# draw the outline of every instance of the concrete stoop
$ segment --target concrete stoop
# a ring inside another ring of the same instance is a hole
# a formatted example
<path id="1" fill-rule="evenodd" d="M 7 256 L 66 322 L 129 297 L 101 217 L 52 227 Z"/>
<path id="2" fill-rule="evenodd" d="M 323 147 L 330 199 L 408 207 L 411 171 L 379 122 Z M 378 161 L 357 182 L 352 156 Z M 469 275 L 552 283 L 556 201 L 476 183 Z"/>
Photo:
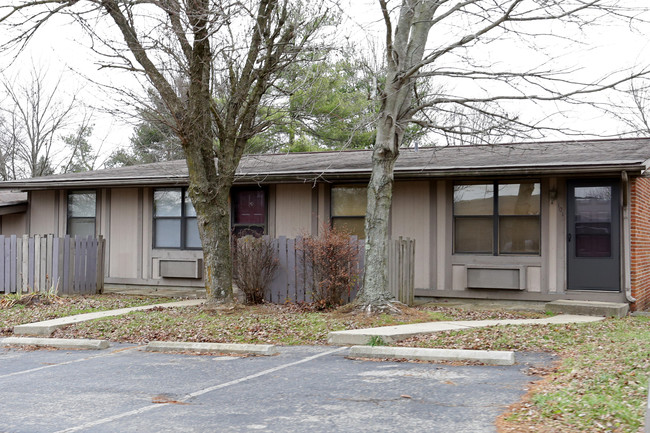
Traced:
<path id="1" fill-rule="evenodd" d="M 566 300 L 556 300 L 546 304 L 546 310 L 553 313 L 579 315 L 600 316 L 620 318 L 625 317 L 628 313 L 629 309 L 629 305 L 625 303 L 602 302 L 592 301 Z"/>

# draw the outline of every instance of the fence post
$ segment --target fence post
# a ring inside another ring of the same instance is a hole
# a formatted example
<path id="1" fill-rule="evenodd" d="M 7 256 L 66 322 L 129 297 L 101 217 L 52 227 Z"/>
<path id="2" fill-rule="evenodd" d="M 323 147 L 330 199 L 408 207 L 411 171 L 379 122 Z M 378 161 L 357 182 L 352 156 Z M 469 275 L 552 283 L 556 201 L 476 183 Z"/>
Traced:
<path id="1" fill-rule="evenodd" d="M 16 248 L 17 240 L 16 235 L 11 235 L 9 240 L 10 242 L 10 285 L 9 283 L 11 293 L 16 293 L 16 276 L 17 268 L 16 270 L 17 260 Z"/>
<path id="2" fill-rule="evenodd" d="M 22 237 L 22 292 L 26 292 L 31 289 L 30 279 L 29 258 L 29 248 L 30 244 L 29 240 L 29 236 L 25 234 Z"/>
<path id="3" fill-rule="evenodd" d="M 73 281 L 74 285 L 74 293 L 81 293 L 82 291 L 83 271 L 84 273 L 85 267 L 83 257 L 83 252 L 85 244 L 84 239 L 76 235 L 74 241 L 75 246 L 74 263 L 74 273 L 73 271 L 74 279 Z"/>
<path id="4" fill-rule="evenodd" d="M 1 236 L 3 240 L 2 244 L 4 264 L 3 269 L 3 283 L 4 293 L 6 294 L 10 293 L 10 272 L 11 274 L 10 265 L 10 239 L 5 237 L 6 236 Z"/>
<path id="5" fill-rule="evenodd" d="M 105 242 L 103 236 L 99 236 L 98 241 L 97 266 L 97 276 L 96 293 L 103 293 L 104 285 L 104 264 Z"/>
<path id="6" fill-rule="evenodd" d="M 300 259 L 302 263 L 303 269 L 303 287 L 302 289 L 304 298 L 304 302 L 313 302 L 313 297 L 314 277 L 312 264 L 306 260 L 306 254 L 304 244 L 304 238 L 300 238 Z"/>
<path id="7" fill-rule="evenodd" d="M 87 240 L 86 263 L 86 274 L 84 280 L 84 293 L 93 293 L 92 290 L 94 290 L 96 278 L 94 273 L 96 269 L 96 241 L 93 236 L 89 236 Z"/>
<path id="8" fill-rule="evenodd" d="M 288 276 L 287 259 L 287 238 L 284 236 L 280 236 L 278 240 L 279 264 L 278 266 L 279 270 L 279 274 L 278 285 L 279 291 L 277 301 L 279 303 L 283 303 L 286 301 Z"/>
<path id="9" fill-rule="evenodd" d="M 66 235 L 63 239 L 63 258 L 62 277 L 63 275 L 62 284 L 62 288 L 61 286 L 62 291 L 67 293 L 69 290 L 70 268 L 70 236 Z"/>
<path id="10" fill-rule="evenodd" d="M 57 291 L 60 286 L 61 280 L 60 282 L 61 274 L 60 270 L 61 256 L 61 252 L 60 243 L 61 239 L 58 237 L 54 237 L 52 240 L 52 272 L 51 276 L 52 280 L 52 284 Z"/>
<path id="11" fill-rule="evenodd" d="M 297 302 L 296 289 L 296 246 L 295 239 L 287 239 L 287 294 L 286 301 L 291 302 Z"/>
<path id="12" fill-rule="evenodd" d="M 411 238 L 409 245 L 410 245 L 409 260 L 410 265 L 409 270 L 410 277 L 409 278 L 410 283 L 409 290 L 409 305 L 414 305 L 415 281 L 415 254 L 416 240 Z"/>
<path id="13" fill-rule="evenodd" d="M 265 299 L 269 302 L 273 303 L 274 297 L 277 301 L 277 294 L 281 276 L 282 272 L 279 262 L 279 243 L 278 239 L 271 239 L 271 245 L 275 256 L 278 261 L 278 265 L 274 276 L 270 284 L 269 289 L 267 293 L 269 295 Z"/>
<path id="14" fill-rule="evenodd" d="M 306 293 L 305 282 L 306 278 L 305 269 L 304 252 L 303 254 L 302 237 L 298 235 L 295 239 L 295 249 L 294 253 L 295 259 L 295 302 L 305 302 Z"/>
<path id="15" fill-rule="evenodd" d="M 46 292 L 50 289 L 47 284 L 47 236 L 41 236 L 38 244 L 35 243 L 37 248 L 40 252 L 40 284 L 42 292 Z"/>
<path id="16" fill-rule="evenodd" d="M 40 269 L 42 261 L 40 257 L 40 235 L 33 235 L 29 240 L 29 245 L 30 253 L 29 251 L 30 283 L 32 292 L 36 293 L 42 290 L 41 278 L 40 277 L 41 269 Z"/>

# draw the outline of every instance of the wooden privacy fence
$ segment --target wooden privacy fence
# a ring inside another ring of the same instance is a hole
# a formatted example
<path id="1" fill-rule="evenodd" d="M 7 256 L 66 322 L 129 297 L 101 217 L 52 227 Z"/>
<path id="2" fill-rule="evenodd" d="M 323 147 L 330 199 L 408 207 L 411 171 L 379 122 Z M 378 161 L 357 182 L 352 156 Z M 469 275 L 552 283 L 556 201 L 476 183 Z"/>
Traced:
<path id="1" fill-rule="evenodd" d="M 300 248 L 300 238 L 290 239 L 280 237 L 271 240 L 273 249 L 278 260 L 278 268 L 270 285 L 265 294 L 265 300 L 275 303 L 296 302 L 312 302 L 310 278 L 313 276 L 304 259 L 304 252 Z M 389 241 L 388 288 L 397 300 L 408 305 L 413 305 L 414 285 L 415 239 L 401 238 Z M 363 276 L 365 249 L 365 242 L 353 236 L 350 241 L 357 249 L 356 273 L 358 277 L 344 300 L 346 302 L 351 302 L 356 296 L 363 280 Z"/>
<path id="2" fill-rule="evenodd" d="M 90 237 L 86 238 L 66 236 L 62 238 L 51 235 L 30 237 L 26 235 L 21 237 L 0 235 L 0 294 L 35 292 L 44 292 L 50 290 L 56 290 L 58 294 L 94 294 L 102 291 L 104 279 L 104 252 L 105 242 L 102 237 L 96 238 Z"/>

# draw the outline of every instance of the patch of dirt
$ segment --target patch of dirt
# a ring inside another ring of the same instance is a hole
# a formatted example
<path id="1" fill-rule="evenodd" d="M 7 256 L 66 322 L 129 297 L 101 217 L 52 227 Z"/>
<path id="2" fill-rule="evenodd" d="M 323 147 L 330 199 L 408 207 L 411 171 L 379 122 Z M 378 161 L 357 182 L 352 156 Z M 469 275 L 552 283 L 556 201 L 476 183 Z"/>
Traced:
<path id="1" fill-rule="evenodd" d="M 152 403 L 157 404 L 168 404 L 185 405 L 189 405 L 189 403 L 180 401 L 174 399 L 169 396 L 162 394 L 158 395 L 157 395 L 152 398 Z"/>
<path id="2" fill-rule="evenodd" d="M 530 399 L 533 395 L 541 393 L 550 388 L 553 380 L 552 373 L 556 371 L 558 363 L 557 361 L 553 367 L 537 369 L 529 369 L 528 374 L 542 376 L 542 379 L 530 383 L 526 393 L 519 402 L 513 404 L 502 414 L 496 420 L 497 433 L 519 433 L 524 432 L 547 433 L 568 433 L 572 430 L 566 430 L 554 420 L 550 420 L 547 418 L 542 418 L 537 409 Z"/>

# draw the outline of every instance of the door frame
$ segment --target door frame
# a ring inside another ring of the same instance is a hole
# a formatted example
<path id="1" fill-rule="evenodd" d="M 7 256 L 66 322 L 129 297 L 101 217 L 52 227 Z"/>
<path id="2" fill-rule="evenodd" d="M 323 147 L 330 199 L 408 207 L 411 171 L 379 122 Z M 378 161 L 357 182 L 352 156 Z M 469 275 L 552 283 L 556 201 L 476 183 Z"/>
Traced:
<path id="1" fill-rule="evenodd" d="M 566 249 L 566 288 L 568 292 L 582 291 L 616 293 L 621 293 L 623 275 L 621 265 L 623 256 L 622 247 L 623 242 L 622 233 L 621 183 L 618 179 L 567 179 L 567 186 Z M 610 257 L 591 257 L 581 258 L 576 256 L 575 210 L 575 188 L 582 187 L 598 187 L 600 186 L 608 186 L 612 187 L 611 206 L 610 249 L 611 253 Z M 615 272 L 616 278 L 607 278 L 610 272 Z M 576 274 L 589 275 L 591 281 Z M 592 281 L 602 281 L 606 282 L 600 286 Z"/>

